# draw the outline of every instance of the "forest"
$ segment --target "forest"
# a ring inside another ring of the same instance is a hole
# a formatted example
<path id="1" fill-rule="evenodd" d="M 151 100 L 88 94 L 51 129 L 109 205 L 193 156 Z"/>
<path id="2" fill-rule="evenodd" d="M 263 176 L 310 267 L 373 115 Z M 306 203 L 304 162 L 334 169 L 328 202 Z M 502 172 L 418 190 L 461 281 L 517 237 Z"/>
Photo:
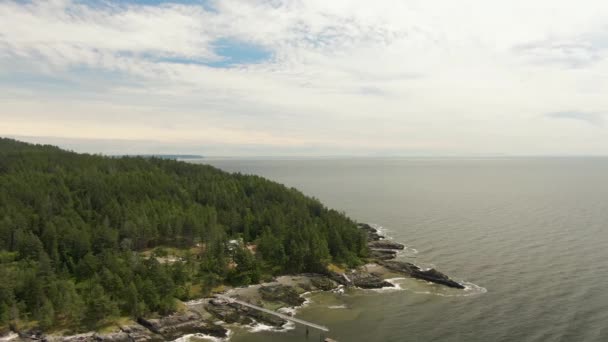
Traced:
<path id="1" fill-rule="evenodd" d="M 259 282 L 276 275 L 306 272 L 323 272 L 329 263 L 347 266 L 357 266 L 368 253 L 365 238 L 353 220 L 296 190 L 257 176 L 227 173 L 213 167 L 154 157 L 111 157 L 70 152 L 53 146 L 30 144 L 0 137 L 0 332 L 11 326 L 31 326 L 42 330 L 67 329 L 74 331 L 97 328 L 106 321 L 120 317 L 137 317 L 169 314 L 177 309 L 180 301 L 208 295 L 221 285 L 239 286 Z"/>

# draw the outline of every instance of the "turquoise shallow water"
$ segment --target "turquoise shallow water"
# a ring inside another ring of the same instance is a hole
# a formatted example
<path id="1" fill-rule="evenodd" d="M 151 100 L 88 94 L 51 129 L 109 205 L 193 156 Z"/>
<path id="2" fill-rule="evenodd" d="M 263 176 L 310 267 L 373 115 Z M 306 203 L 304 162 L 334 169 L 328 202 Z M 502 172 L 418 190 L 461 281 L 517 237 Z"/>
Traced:
<path id="1" fill-rule="evenodd" d="M 456 279 L 480 286 L 464 293 L 409 279 L 396 280 L 402 291 L 355 291 L 343 296 L 321 294 L 311 295 L 313 303 L 297 312 L 299 317 L 326 325 L 331 329 L 330 337 L 342 341 L 608 341 L 608 166 L 608 159 L 595 158 L 409 159 L 281 159 L 267 160 L 211 159 L 199 161 L 230 171 L 256 174 L 295 187 L 358 220 L 380 224 L 392 238 L 409 246 L 401 258 L 425 266 L 433 266 Z M 300 328 L 282 333 L 263 332 L 254 334 L 235 333 L 231 341 L 319 341 L 319 335 L 312 332 L 307 338 Z"/>

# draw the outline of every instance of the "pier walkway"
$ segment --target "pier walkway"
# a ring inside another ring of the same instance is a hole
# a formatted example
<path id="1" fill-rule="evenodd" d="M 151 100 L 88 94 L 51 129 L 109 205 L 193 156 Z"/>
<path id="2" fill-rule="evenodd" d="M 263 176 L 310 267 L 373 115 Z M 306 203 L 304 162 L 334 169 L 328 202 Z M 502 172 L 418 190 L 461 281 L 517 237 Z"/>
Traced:
<path id="1" fill-rule="evenodd" d="M 325 332 L 329 332 L 329 329 L 327 327 L 323 326 L 300 319 L 273 311 L 239 300 L 223 295 L 216 294 L 215 297 L 226 301 L 230 303 L 236 303 L 244 306 L 276 316 L 285 320 L 300 324 L 312 328 Z"/>

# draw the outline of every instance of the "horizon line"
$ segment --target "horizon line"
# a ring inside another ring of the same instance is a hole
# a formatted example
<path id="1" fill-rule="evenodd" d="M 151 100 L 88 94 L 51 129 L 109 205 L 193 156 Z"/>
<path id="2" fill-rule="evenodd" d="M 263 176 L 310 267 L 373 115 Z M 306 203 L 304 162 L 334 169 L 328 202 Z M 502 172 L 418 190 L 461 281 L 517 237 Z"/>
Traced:
<path id="1" fill-rule="evenodd" d="M 185 142 L 167 142 L 151 140 L 136 139 L 85 138 L 50 136 L 41 136 L 6 134 L 0 134 L 0 136 L 28 143 L 56 146 L 67 151 L 112 157 L 129 156 L 180 155 L 192 157 L 197 155 L 202 158 L 188 158 L 192 159 L 333 159 L 378 159 L 382 158 L 395 159 L 431 159 L 435 158 L 446 159 L 461 159 L 465 158 L 485 159 L 534 158 L 607 158 L 608 154 L 576 154 L 572 153 L 560 154 L 551 154 L 537 153 L 525 154 L 521 153 L 513 154 L 497 152 L 491 153 L 439 153 L 435 154 L 426 152 L 396 154 L 392 153 L 344 154 L 297 154 L 229 154 L 206 152 L 202 149 L 195 151 L 190 148 L 179 151 L 179 144 L 204 144 L 191 141 Z M 172 147 L 173 151 L 155 151 L 135 150 L 124 153 L 95 151 L 77 143 L 78 141 L 99 142 L 120 142 L 165 144 Z M 221 146 L 233 148 L 244 148 L 248 145 L 217 144 L 212 146 L 216 147 Z M 65 140 L 64 144 L 58 141 L 53 142 L 35 141 L 35 140 Z M 80 151 L 73 148 L 79 147 Z"/>

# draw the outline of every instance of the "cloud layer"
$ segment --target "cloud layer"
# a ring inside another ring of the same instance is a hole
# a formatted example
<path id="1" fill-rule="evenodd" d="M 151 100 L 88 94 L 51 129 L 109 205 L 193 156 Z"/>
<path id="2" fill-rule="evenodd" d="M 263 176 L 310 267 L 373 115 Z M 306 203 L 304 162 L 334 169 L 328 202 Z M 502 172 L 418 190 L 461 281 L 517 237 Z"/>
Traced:
<path id="1" fill-rule="evenodd" d="M 355 155 L 410 154 L 605 154 L 608 149 L 608 133 L 596 113 L 608 112 L 608 3 L 601 1 L 488 1 L 338 0 L 224 0 L 165 2 L 159 1 L 51 1 L 2 1 L 0 9 L 0 134 L 9 135 L 149 141 L 174 146 L 200 146 L 200 154 L 212 146 L 216 154 L 351 154 Z M 554 118 L 577 118 L 593 125 L 581 125 L 574 121 Z"/>

